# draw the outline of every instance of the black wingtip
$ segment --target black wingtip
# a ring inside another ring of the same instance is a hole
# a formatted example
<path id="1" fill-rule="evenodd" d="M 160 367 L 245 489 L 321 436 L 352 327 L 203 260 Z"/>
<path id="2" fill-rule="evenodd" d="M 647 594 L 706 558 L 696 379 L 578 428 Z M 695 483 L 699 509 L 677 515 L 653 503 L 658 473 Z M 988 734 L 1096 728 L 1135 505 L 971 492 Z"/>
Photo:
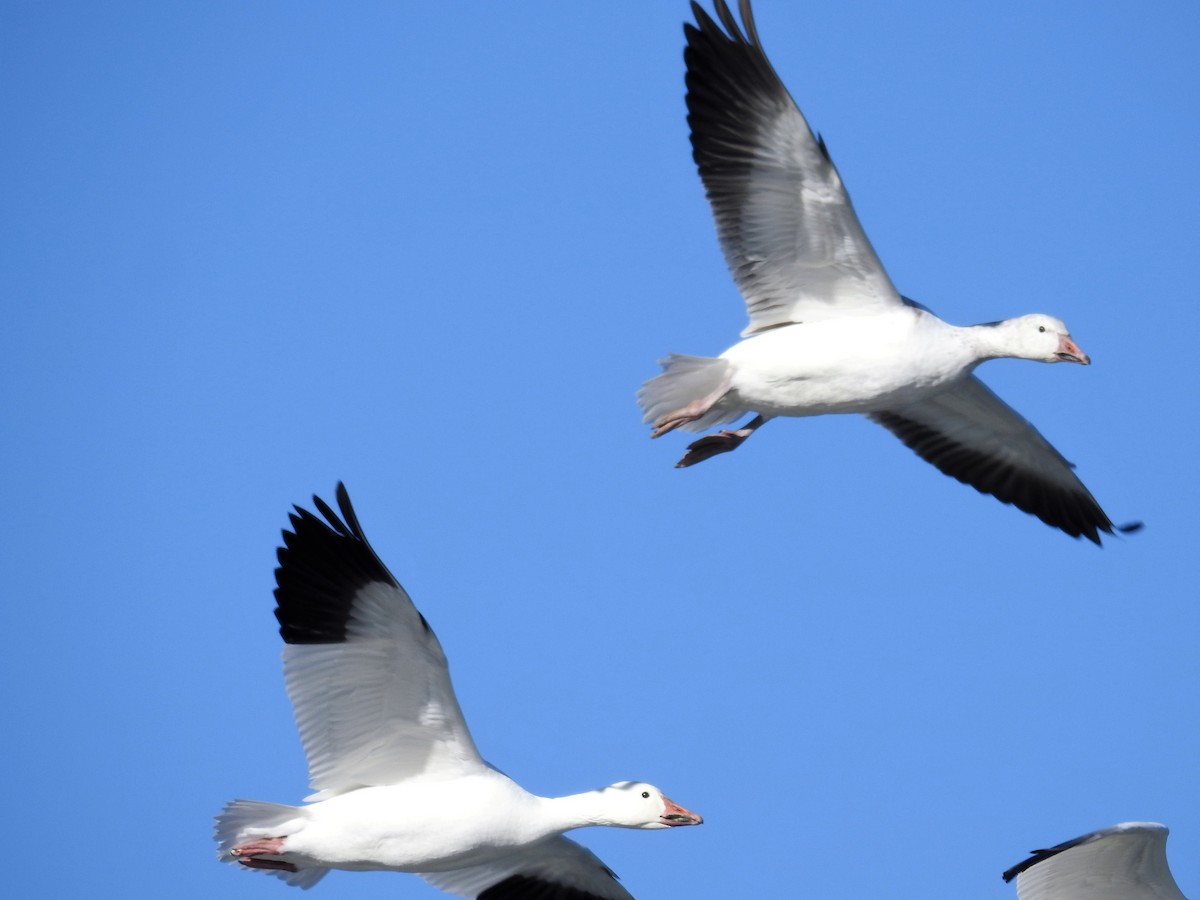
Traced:
<path id="1" fill-rule="evenodd" d="M 714 0 L 714 8 L 723 26 L 733 40 L 738 43 L 752 43 L 744 32 L 744 26 L 739 26 L 736 18 L 723 0 Z M 742 6 L 743 13 L 746 7 Z"/>
<path id="2" fill-rule="evenodd" d="M 758 47 L 759 43 L 756 26 L 750 4 L 744 0 L 739 1 L 739 8 L 742 18 L 741 24 L 723 0 L 714 0 L 715 19 L 695 0 L 691 0 L 690 5 L 695 24 L 684 22 L 685 35 L 695 32 L 730 43 Z"/>
<path id="3" fill-rule="evenodd" d="M 826 161 L 833 162 L 824 136 L 818 133 L 816 136 L 816 141 L 819 148 Z"/>
<path id="4" fill-rule="evenodd" d="M 1135 521 L 1115 527 L 1117 531 L 1123 534 L 1131 534 L 1141 531 L 1144 527 L 1144 523 L 1141 521 Z"/>
<path id="5" fill-rule="evenodd" d="M 690 4 L 694 22 L 684 21 L 683 28 L 687 44 L 691 44 L 694 39 L 707 30 L 719 28 L 703 7 L 695 0 L 691 0 Z"/>
<path id="6" fill-rule="evenodd" d="M 1013 866 L 1002 873 L 1003 882 L 1008 883 L 1025 871 L 1070 847 L 1078 845 L 1085 838 L 1078 838 L 1050 848 L 1032 849 L 1028 858 Z"/>
<path id="7" fill-rule="evenodd" d="M 341 535 L 351 536 L 351 532 L 329 505 L 320 497 L 314 494 L 312 500 L 315 507 L 331 528 Z"/>
<path id="8" fill-rule="evenodd" d="M 1047 848 L 1031 850 L 1029 857 L 1006 870 L 1001 875 L 1006 884 L 1019 875 L 1033 867 L 1065 851 L 1123 832 L 1123 826 L 1116 826 L 1088 833 Z"/>
<path id="9" fill-rule="evenodd" d="M 336 488 L 335 497 L 342 516 L 349 528 L 351 533 L 364 543 L 368 543 L 351 502 L 348 492 L 343 482 L 339 481 Z"/>
<path id="10" fill-rule="evenodd" d="M 365 585 L 375 582 L 398 584 L 367 541 L 355 514 L 344 484 L 339 482 L 336 497 L 343 519 L 320 497 L 313 495 L 313 505 L 321 517 L 298 506 L 289 514 L 290 530 L 282 531 L 283 545 L 277 549 L 276 588 L 276 616 L 284 642 L 292 644 L 336 643 L 346 640 L 346 629 L 356 594 Z"/>

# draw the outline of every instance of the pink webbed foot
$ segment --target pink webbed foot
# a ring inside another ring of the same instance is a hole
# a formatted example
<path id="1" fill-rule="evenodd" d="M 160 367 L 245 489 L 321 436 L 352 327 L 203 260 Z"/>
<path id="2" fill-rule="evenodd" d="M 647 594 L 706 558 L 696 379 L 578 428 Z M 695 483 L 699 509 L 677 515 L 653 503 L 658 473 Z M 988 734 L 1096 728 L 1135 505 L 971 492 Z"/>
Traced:
<path id="1" fill-rule="evenodd" d="M 238 858 L 239 864 L 248 868 L 270 870 L 281 870 L 291 872 L 298 872 L 298 867 L 294 864 L 283 860 L 279 860 L 256 858 Z"/>
<path id="2" fill-rule="evenodd" d="M 264 855 L 279 855 L 283 853 L 284 837 L 259 838 L 239 845 L 231 849 L 231 855 L 237 858 L 239 863 L 249 868 L 280 870 L 295 872 L 299 870 L 294 864 L 287 861 L 257 858 Z"/>
<path id="3" fill-rule="evenodd" d="M 736 430 L 724 430 L 701 438 L 689 445 L 685 454 L 676 464 L 676 468 L 688 467 L 704 461 L 716 455 L 734 450 L 739 446 L 759 427 L 767 420 L 761 415 L 756 417 L 744 427 Z"/>
<path id="4" fill-rule="evenodd" d="M 676 464 L 676 468 L 682 468 L 691 466 L 706 460 L 716 455 L 734 450 L 743 442 L 748 435 L 743 428 L 737 431 L 723 430 L 717 433 L 703 437 L 689 445 L 685 454 Z"/>
<path id="5" fill-rule="evenodd" d="M 240 859 L 237 861 L 248 869 L 281 869 L 287 872 L 296 872 L 300 871 L 293 863 L 289 863 L 282 859 L 260 859 L 257 857 L 251 857 L 247 859 Z"/>

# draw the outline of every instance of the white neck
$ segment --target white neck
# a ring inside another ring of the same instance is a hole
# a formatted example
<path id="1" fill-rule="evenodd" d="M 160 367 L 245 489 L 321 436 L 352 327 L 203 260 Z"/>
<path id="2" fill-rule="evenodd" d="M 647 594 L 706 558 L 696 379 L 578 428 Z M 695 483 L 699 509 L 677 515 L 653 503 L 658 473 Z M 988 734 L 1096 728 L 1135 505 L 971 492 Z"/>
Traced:
<path id="1" fill-rule="evenodd" d="M 1012 319 L 994 324 L 966 326 L 959 329 L 964 335 L 977 364 L 990 359 L 1018 357 L 1020 353 L 1014 348 L 1014 341 Z"/>
<path id="2" fill-rule="evenodd" d="M 557 832 L 561 832 L 580 827 L 594 825 L 617 825 L 607 810 L 603 791 L 596 790 L 556 798 L 540 797 L 538 799 L 544 821 Z"/>

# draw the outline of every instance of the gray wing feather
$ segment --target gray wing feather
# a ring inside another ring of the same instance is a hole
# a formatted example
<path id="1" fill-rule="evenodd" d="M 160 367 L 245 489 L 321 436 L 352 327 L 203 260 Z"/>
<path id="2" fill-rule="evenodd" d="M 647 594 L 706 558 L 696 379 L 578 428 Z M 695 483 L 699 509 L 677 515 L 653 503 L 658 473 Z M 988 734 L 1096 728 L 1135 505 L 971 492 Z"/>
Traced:
<path id="1" fill-rule="evenodd" d="M 748 0 L 740 2 L 744 33 L 722 0 L 715 7 L 724 29 L 693 2 L 697 26 L 686 24 L 687 101 L 693 154 L 715 217 L 719 239 L 729 267 L 747 303 L 750 320 L 744 336 L 783 324 L 879 310 L 902 302 L 864 232 L 823 141 L 815 136 L 762 50 Z"/>

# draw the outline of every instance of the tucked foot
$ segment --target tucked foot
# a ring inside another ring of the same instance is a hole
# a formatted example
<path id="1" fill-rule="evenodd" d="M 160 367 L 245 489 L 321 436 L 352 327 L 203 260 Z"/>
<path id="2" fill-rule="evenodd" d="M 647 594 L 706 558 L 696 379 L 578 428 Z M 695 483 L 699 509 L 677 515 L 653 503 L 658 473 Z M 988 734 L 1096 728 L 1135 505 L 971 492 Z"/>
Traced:
<path id="1" fill-rule="evenodd" d="M 714 405 L 725 396 L 729 389 L 729 382 L 727 377 L 716 389 L 707 395 L 691 402 L 684 406 L 660 417 L 655 421 L 651 437 L 656 438 L 671 431 L 680 426 L 696 420 L 704 416 L 711 411 Z"/>
<path id="2" fill-rule="evenodd" d="M 249 868 L 282 870 L 296 872 L 297 868 L 294 864 L 281 860 L 262 859 L 257 857 L 265 855 L 279 855 L 283 853 L 285 837 L 268 837 L 254 840 L 237 845 L 230 850 L 231 855 L 237 859 L 239 863 Z"/>
<path id="3" fill-rule="evenodd" d="M 671 431 L 680 426 L 697 419 L 706 414 L 711 408 L 711 402 L 707 399 L 700 401 L 696 401 L 684 407 L 662 416 L 654 422 L 651 438 L 657 438 Z"/>

